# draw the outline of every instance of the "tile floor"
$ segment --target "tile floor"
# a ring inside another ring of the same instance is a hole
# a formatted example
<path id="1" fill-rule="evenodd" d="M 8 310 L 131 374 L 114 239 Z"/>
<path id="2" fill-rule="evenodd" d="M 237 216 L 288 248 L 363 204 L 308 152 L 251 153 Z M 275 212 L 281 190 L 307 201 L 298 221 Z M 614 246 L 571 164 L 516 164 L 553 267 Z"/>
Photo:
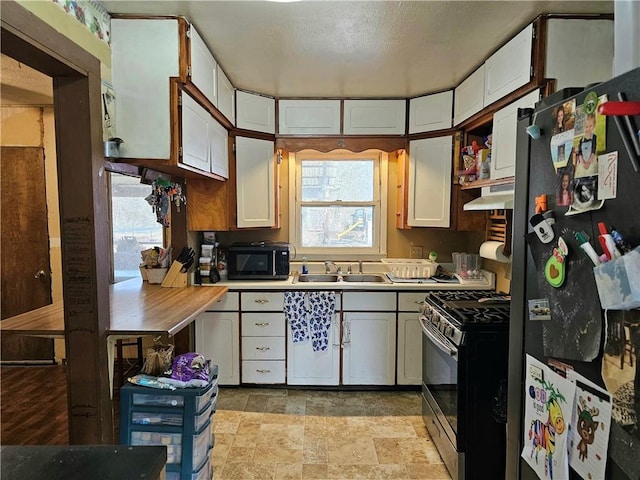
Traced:
<path id="1" fill-rule="evenodd" d="M 221 386 L 214 420 L 215 446 L 212 455 L 215 480 L 286 479 L 412 479 L 451 480 L 449 475 L 422 421 L 420 392 L 368 392 L 230 388 Z"/>

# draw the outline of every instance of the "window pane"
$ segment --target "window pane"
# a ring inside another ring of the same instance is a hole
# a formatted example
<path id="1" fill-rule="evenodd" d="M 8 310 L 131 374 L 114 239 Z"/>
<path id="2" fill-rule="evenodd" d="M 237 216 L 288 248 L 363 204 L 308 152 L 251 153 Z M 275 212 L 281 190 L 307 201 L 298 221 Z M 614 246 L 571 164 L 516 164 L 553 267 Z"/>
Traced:
<path id="1" fill-rule="evenodd" d="M 302 242 L 302 247 L 373 247 L 373 213 L 374 207 L 370 206 L 364 207 L 344 207 L 338 206 L 316 207 L 301 206 Z"/>
<path id="2" fill-rule="evenodd" d="M 156 246 L 163 247 L 163 228 L 156 220 L 156 216 L 149 204 L 144 200 L 151 192 L 151 186 L 140 184 L 140 178 L 111 173 L 111 191 L 112 213 L 113 244 L 114 277 L 116 282 L 140 276 L 138 267 L 141 262 L 140 251 Z"/>
<path id="3" fill-rule="evenodd" d="M 301 185 L 302 201 L 333 201 L 337 200 L 348 201 L 359 201 L 364 202 L 373 200 L 374 176 L 374 160 L 347 160 L 339 161 L 303 160 L 301 166 L 302 181 Z"/>

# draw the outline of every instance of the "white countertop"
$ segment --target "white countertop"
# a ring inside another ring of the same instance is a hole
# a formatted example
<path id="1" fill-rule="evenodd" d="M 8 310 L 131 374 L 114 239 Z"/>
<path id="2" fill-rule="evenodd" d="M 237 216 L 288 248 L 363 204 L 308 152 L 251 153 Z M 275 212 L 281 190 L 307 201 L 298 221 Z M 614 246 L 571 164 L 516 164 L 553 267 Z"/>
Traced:
<path id="1" fill-rule="evenodd" d="M 205 284 L 201 286 L 226 286 L 230 291 L 247 290 L 368 290 L 404 291 L 453 290 L 495 290 L 495 276 L 492 272 L 484 271 L 487 280 L 486 284 L 472 283 L 440 283 L 436 282 L 414 283 L 407 283 L 403 282 L 393 283 L 365 282 L 303 282 L 293 283 L 294 275 L 290 275 L 286 280 L 230 280 L 218 282 L 214 284 Z"/>

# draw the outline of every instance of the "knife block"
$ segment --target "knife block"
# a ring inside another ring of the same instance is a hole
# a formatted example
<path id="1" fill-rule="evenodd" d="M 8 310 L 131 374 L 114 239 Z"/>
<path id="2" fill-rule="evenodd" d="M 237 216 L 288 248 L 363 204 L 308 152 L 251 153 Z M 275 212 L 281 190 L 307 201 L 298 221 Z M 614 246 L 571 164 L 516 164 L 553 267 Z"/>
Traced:
<path id="1" fill-rule="evenodd" d="M 161 284 L 162 287 L 186 287 L 187 283 L 187 273 L 181 273 L 181 271 L 183 264 L 177 261 L 173 261 L 173 262 Z"/>

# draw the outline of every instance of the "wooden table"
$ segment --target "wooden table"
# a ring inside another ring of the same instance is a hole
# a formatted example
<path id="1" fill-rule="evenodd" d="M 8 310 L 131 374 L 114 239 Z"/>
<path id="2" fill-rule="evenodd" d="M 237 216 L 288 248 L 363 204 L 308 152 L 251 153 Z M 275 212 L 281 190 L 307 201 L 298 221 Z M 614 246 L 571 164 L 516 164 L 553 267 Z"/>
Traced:
<path id="1" fill-rule="evenodd" d="M 105 480 L 140 479 L 157 480 L 165 478 L 167 454 L 166 446 L 121 446 L 106 445 L 102 446 L 0 446 L 0 472 L 3 479 L 10 480 L 64 480 L 98 478 Z"/>
<path id="2" fill-rule="evenodd" d="M 222 286 L 208 287 L 190 286 L 178 288 L 167 288 L 145 282 L 138 278 L 110 285 L 110 311 L 111 315 L 110 326 L 107 332 L 107 343 L 109 363 L 109 381 L 113 392 L 114 347 L 117 340 L 139 336 L 158 335 L 172 336 L 187 326 L 212 303 L 216 301 L 226 293 L 229 288 Z M 63 302 L 57 302 L 4 320 L 0 324 L 2 334 L 16 334 L 42 337 L 65 338 L 65 328 Z"/>

